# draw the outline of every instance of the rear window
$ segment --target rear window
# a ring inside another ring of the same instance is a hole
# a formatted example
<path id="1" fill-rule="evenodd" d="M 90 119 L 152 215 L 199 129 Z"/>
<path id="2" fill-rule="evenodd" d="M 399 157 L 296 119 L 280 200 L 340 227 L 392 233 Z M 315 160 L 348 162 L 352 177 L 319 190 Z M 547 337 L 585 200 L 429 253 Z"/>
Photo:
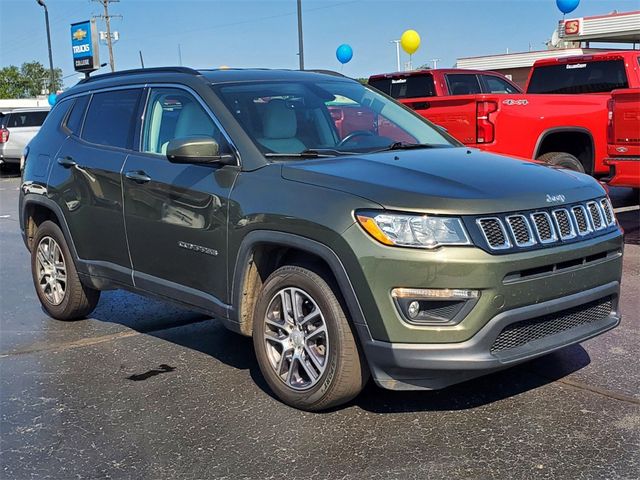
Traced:
<path id="1" fill-rule="evenodd" d="M 435 89 L 432 75 L 428 74 L 426 75 L 414 75 L 405 77 L 391 78 L 383 78 L 373 79 L 369 81 L 369 85 L 390 96 L 397 99 L 402 99 L 428 97 L 435 96 Z"/>
<path id="2" fill-rule="evenodd" d="M 628 88 L 628 84 L 625 67 L 623 60 L 608 60 L 606 61 L 599 61 L 569 64 L 562 64 L 538 67 L 533 70 L 527 93 L 560 94 L 598 93 L 608 92 L 620 88 Z"/>
<path id="3" fill-rule="evenodd" d="M 27 127 L 38 127 L 42 125 L 49 112 L 47 111 L 34 111 L 32 112 L 10 112 L 6 117 L 2 119 L 3 124 L 8 128 Z"/>
<path id="4" fill-rule="evenodd" d="M 448 74 L 446 77 L 449 93 L 451 95 L 459 95 L 478 94 L 482 93 L 479 81 L 476 74 Z"/>
<path id="5" fill-rule="evenodd" d="M 128 149 L 133 137 L 135 122 L 135 114 L 141 90 L 136 89 L 130 90 L 118 90 L 94 94 L 90 103 L 82 131 L 82 138 L 91 143 Z"/>

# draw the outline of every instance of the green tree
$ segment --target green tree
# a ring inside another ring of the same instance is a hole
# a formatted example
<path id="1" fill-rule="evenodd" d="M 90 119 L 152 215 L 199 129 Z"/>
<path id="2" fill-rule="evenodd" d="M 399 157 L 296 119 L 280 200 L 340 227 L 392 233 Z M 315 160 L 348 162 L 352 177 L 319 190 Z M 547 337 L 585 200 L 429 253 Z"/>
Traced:
<path id="1" fill-rule="evenodd" d="M 0 69 L 0 98 L 24 98 L 35 97 L 49 90 L 50 78 L 50 71 L 39 62 L 33 61 L 23 63 L 21 67 L 11 66 Z M 63 84 L 62 79 L 62 72 L 59 68 L 54 70 L 54 77 L 53 90 L 54 92 L 62 88 Z"/>
<path id="2" fill-rule="evenodd" d="M 17 66 L 10 66 L 0 69 L 0 98 L 22 98 L 25 87 L 22 75 Z"/>

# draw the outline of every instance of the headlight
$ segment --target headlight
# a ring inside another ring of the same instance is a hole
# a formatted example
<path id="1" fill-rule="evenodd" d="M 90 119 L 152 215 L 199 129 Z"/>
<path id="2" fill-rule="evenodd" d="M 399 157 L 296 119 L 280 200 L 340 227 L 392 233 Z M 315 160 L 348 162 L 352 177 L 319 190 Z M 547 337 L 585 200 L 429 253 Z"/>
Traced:
<path id="1" fill-rule="evenodd" d="M 460 218 L 415 214 L 405 214 L 377 211 L 358 211 L 355 216 L 358 222 L 373 238 L 386 245 L 420 248 L 435 248 L 441 245 L 470 245 L 471 243 Z"/>

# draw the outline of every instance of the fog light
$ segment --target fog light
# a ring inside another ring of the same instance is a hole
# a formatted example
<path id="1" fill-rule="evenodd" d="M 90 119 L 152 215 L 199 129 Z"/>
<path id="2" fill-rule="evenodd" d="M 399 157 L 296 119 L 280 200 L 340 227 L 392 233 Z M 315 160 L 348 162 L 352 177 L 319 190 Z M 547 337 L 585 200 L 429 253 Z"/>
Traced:
<path id="1" fill-rule="evenodd" d="M 480 294 L 479 290 L 451 289 L 394 288 L 391 293 L 395 304 L 405 321 L 418 325 L 455 325 L 462 321 L 473 308 L 479 299 Z"/>
<path id="2" fill-rule="evenodd" d="M 407 311 L 409 317 L 413 319 L 419 314 L 420 309 L 420 305 L 418 301 L 412 301 L 409 305 Z"/>

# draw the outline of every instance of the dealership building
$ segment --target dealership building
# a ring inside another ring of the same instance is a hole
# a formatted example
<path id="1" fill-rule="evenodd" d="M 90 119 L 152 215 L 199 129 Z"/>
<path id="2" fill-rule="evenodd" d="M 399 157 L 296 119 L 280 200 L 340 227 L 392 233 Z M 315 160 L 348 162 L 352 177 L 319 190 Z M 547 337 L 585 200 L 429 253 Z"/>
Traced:
<path id="1" fill-rule="evenodd" d="M 529 72 L 535 61 L 542 59 L 579 55 L 617 50 L 621 48 L 591 48 L 591 44 L 626 44 L 624 48 L 640 48 L 640 11 L 619 13 L 615 12 L 611 14 L 561 20 L 548 43 L 548 50 L 511 53 L 474 57 L 458 58 L 456 68 L 497 71 L 505 75 L 521 86 L 525 85 Z"/>

